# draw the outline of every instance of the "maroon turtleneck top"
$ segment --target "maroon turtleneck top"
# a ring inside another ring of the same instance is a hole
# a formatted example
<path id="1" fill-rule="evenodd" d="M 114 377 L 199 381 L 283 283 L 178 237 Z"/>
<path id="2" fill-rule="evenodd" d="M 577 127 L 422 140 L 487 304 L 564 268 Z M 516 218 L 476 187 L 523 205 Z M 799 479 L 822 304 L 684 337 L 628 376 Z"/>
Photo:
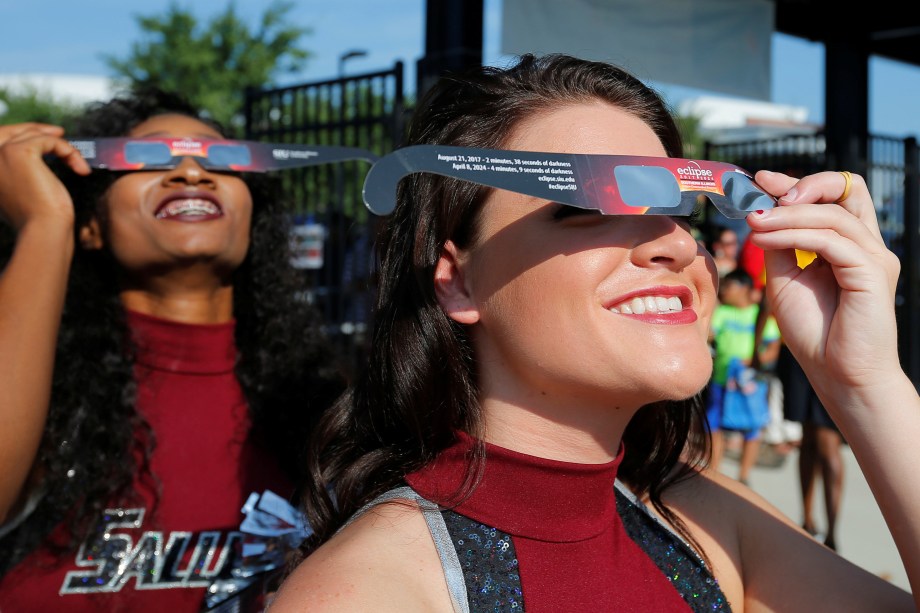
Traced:
<path id="1" fill-rule="evenodd" d="M 250 423 L 247 404 L 234 372 L 237 351 L 234 340 L 235 322 L 216 324 L 186 324 L 129 311 L 127 317 L 136 349 L 137 410 L 151 426 L 157 442 L 149 463 L 156 482 L 139 473 L 133 486 L 138 498 L 132 505 L 110 509 L 95 519 L 98 529 L 80 551 L 61 555 L 46 547 L 39 548 L 0 580 L 0 609 L 1 613 L 47 611 L 91 612 L 142 611 L 196 612 L 202 609 L 207 589 L 218 579 L 229 575 L 244 563 L 239 555 L 241 508 L 250 493 L 268 489 L 287 497 L 291 486 L 272 455 L 249 440 Z M 67 538 L 66 525 L 61 523 L 54 535 L 59 540 Z M 92 454 L 92 436 L 80 442 Z"/>
<path id="2" fill-rule="evenodd" d="M 659 567 L 628 535 L 618 513 L 614 486 L 623 448 L 612 462 L 601 464 L 579 464 L 545 459 L 486 444 L 486 462 L 482 479 L 470 497 L 451 510 L 461 515 L 509 534 L 515 547 L 525 608 L 528 613 L 570 611 L 689 611 L 688 605 Z M 461 433 L 458 442 L 446 450 L 430 465 L 407 476 L 406 482 L 424 498 L 446 506 L 453 500 L 465 476 L 474 439 Z"/>

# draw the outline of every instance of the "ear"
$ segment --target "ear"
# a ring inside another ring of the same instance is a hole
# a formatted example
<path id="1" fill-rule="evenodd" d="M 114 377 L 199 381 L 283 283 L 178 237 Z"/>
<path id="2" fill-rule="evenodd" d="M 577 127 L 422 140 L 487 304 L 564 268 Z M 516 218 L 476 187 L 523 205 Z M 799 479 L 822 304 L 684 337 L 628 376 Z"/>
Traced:
<path id="1" fill-rule="evenodd" d="M 93 217 L 86 223 L 80 227 L 78 236 L 81 247 L 85 250 L 98 250 L 102 248 L 104 244 L 100 225 L 97 219 Z"/>
<path id="2" fill-rule="evenodd" d="M 437 262 L 434 274 L 434 286 L 437 299 L 441 307 L 450 318 L 461 324 L 473 324 L 478 322 L 480 315 L 470 292 L 466 284 L 465 264 L 460 251 L 452 241 L 448 240 L 445 245 Z"/>

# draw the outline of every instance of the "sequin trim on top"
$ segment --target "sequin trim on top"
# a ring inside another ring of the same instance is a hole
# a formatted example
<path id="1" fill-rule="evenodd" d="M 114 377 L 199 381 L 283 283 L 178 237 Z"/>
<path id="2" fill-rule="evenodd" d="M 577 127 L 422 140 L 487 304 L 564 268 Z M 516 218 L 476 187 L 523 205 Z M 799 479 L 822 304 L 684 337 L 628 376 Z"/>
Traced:
<path id="1" fill-rule="evenodd" d="M 625 493 L 618 482 L 616 490 L 617 511 L 628 535 L 649 557 L 660 569 L 693 611 L 697 612 L 710 611 L 731 611 L 731 608 L 716 580 L 698 554 L 688 545 L 655 517 L 639 502 L 632 499 L 630 494 Z"/>
<path id="2" fill-rule="evenodd" d="M 463 573 L 471 613 L 488 612 L 520 612 L 524 610 L 522 589 L 517 557 L 511 536 L 495 528 L 482 524 L 452 511 L 443 511 L 442 515 L 455 547 Z"/>
<path id="3" fill-rule="evenodd" d="M 526 610 L 514 542 L 509 534 L 449 510 L 441 509 L 410 488 L 403 486 L 386 492 L 360 509 L 344 525 L 349 524 L 369 509 L 386 501 L 401 498 L 415 501 L 423 513 L 438 551 L 452 600 L 453 610 L 457 613 L 519 613 Z M 693 611 L 732 611 L 729 603 L 703 560 L 689 545 L 662 523 L 618 481 L 615 489 L 617 510 L 627 534 L 646 554 L 666 577 Z"/>

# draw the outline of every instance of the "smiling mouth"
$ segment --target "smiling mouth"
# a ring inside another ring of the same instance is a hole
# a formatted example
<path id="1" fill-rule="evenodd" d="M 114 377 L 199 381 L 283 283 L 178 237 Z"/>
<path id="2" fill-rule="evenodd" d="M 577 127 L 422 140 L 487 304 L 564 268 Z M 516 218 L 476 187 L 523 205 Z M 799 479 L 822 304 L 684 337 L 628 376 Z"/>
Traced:
<path id="1" fill-rule="evenodd" d="M 682 312 L 683 306 L 680 298 L 675 296 L 647 296 L 645 297 L 637 297 L 609 308 L 609 312 L 620 314 L 630 314 L 640 315 L 648 313 L 657 313 L 662 314 Z"/>
<path id="2" fill-rule="evenodd" d="M 222 210 L 217 204 L 210 200 L 199 198 L 175 199 L 158 209 L 155 215 L 156 219 L 165 219 L 177 217 L 195 218 L 200 217 L 214 217 L 222 215 Z"/>

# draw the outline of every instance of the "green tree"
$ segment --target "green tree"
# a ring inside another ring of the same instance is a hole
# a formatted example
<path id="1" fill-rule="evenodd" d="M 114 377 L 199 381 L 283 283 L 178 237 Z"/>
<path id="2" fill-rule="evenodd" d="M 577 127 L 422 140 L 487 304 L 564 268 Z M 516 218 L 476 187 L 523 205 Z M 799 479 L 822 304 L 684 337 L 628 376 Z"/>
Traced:
<path id="1" fill-rule="evenodd" d="M 688 158 L 699 158 L 704 155 L 705 147 L 705 140 L 699 130 L 700 118 L 692 115 L 676 115 L 675 118 L 682 136 L 684 147 L 684 156 Z"/>
<path id="2" fill-rule="evenodd" d="M 27 86 L 17 90 L 5 88 L 0 88 L 0 125 L 24 122 L 40 122 L 63 126 L 67 128 L 71 125 L 73 117 L 81 111 L 82 105 L 66 101 L 55 100 L 51 94 L 44 92 L 33 86 Z"/>
<path id="3" fill-rule="evenodd" d="M 245 88 L 272 85 L 279 74 L 297 72 L 303 68 L 311 53 L 299 47 L 299 40 L 310 33 L 311 29 L 291 25 L 286 17 L 295 4 L 285 0 L 275 0 L 264 12 L 257 27 L 253 31 L 236 13 L 235 3 L 231 1 L 225 11 L 204 25 L 190 12 L 173 3 L 163 16 L 137 16 L 137 23 L 145 34 L 141 41 L 134 43 L 128 58 L 104 57 L 118 80 L 126 81 L 129 86 L 154 84 L 183 94 L 227 127 L 240 127 L 241 123 Z"/>

